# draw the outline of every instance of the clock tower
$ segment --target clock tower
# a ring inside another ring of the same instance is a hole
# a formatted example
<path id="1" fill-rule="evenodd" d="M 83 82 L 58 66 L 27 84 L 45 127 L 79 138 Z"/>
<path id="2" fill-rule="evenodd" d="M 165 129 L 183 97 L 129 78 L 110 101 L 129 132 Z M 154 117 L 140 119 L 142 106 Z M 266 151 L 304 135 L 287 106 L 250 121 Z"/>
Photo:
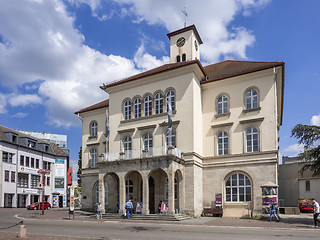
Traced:
<path id="1" fill-rule="evenodd" d="M 192 25 L 181 29 L 167 34 L 167 35 L 170 40 L 170 63 L 175 63 L 185 61 L 196 60 L 196 59 L 200 60 L 200 50 L 199 46 L 203 43 L 197 30 L 195 26 L 196 25 Z"/>

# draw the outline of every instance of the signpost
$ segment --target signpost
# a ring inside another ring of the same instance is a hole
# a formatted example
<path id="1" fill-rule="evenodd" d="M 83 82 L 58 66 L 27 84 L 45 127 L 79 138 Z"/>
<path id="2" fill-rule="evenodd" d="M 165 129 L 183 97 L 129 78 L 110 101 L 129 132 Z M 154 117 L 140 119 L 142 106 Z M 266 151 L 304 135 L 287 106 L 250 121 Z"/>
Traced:
<path id="1" fill-rule="evenodd" d="M 70 218 L 70 214 L 73 214 L 73 220 L 74 218 L 74 188 L 72 185 L 70 188 L 70 201 L 69 216 L 69 220 Z"/>
<path id="2" fill-rule="evenodd" d="M 44 190 L 45 182 L 45 174 L 50 174 L 50 171 L 48 170 L 41 170 L 41 169 L 37 171 L 38 173 L 42 174 L 42 183 L 41 180 L 39 182 L 37 186 L 38 189 L 42 189 L 42 202 L 41 206 L 42 210 L 42 215 L 44 215 L 44 197 L 45 193 L 44 195 L 45 189 Z"/>

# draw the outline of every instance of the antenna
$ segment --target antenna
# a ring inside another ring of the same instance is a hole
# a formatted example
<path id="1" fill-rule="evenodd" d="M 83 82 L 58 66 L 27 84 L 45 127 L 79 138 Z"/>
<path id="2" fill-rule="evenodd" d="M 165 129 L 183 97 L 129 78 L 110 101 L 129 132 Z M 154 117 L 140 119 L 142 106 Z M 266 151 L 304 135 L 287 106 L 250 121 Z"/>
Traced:
<path id="1" fill-rule="evenodd" d="M 185 10 L 181 10 L 184 15 L 184 21 L 185 19 L 184 23 L 184 27 L 186 27 L 187 23 L 187 19 L 188 15 L 186 10 L 186 6 L 184 9 Z"/>

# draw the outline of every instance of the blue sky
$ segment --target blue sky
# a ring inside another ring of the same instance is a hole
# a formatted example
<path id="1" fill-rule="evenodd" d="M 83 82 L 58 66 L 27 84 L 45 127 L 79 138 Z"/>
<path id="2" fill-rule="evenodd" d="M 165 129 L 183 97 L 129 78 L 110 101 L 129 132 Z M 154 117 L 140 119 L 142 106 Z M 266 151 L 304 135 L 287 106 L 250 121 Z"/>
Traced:
<path id="1" fill-rule="evenodd" d="M 75 166 L 81 144 L 81 122 L 73 112 L 109 97 L 98 87 L 105 83 L 123 78 L 169 62 L 169 41 L 166 34 L 184 27 L 184 17 L 181 11 L 185 6 L 188 13 L 187 24 L 195 24 L 204 43 L 201 47 L 201 63 L 205 65 L 229 59 L 267 61 L 282 61 L 286 62 L 285 77 L 285 95 L 283 124 L 280 131 L 280 151 L 282 155 L 294 156 L 302 149 L 290 135 L 291 129 L 298 123 L 320 125 L 319 93 L 320 79 L 320 35 L 319 28 L 320 16 L 317 12 L 320 8 L 320 1 L 314 0 L 299 1 L 285 0 L 183 0 L 179 1 L 165 0 L 160 1 L 142 0 L 24 0 L 0 0 L 0 124 L 10 128 L 61 134 L 67 134 L 70 153 L 71 165 Z"/>

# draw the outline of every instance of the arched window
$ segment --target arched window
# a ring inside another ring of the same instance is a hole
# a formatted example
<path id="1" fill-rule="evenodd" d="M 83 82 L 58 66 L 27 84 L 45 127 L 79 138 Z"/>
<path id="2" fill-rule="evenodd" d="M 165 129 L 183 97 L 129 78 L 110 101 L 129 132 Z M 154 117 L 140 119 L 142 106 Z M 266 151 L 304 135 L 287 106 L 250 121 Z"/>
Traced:
<path id="1" fill-rule="evenodd" d="M 98 182 L 95 186 L 95 190 L 94 188 L 95 194 L 95 203 L 98 204 L 99 202 L 99 185 Z"/>
<path id="2" fill-rule="evenodd" d="M 132 198 L 133 194 L 133 184 L 132 180 L 128 179 L 125 180 L 126 188 L 126 201 L 127 201 Z"/>
<path id="3" fill-rule="evenodd" d="M 253 127 L 246 129 L 246 142 L 247 152 L 257 152 L 259 148 L 259 140 L 258 142 L 259 136 L 257 128 Z"/>
<path id="4" fill-rule="evenodd" d="M 124 114 L 124 120 L 128 120 L 131 119 L 131 102 L 132 101 L 128 100 L 124 102 L 124 112 L 123 110 Z"/>
<path id="5" fill-rule="evenodd" d="M 169 133 L 167 130 L 166 137 L 166 144 L 167 146 L 171 146 L 176 147 L 176 133 L 175 129 L 171 129 L 173 130 Z"/>
<path id="6" fill-rule="evenodd" d="M 131 154 L 132 146 L 132 142 L 131 137 L 125 137 L 123 140 L 123 148 L 125 155 L 126 158 L 130 158 L 132 153 Z"/>
<path id="7" fill-rule="evenodd" d="M 217 101 L 217 114 L 225 114 L 229 112 L 228 101 L 228 97 L 226 96 L 220 96 Z"/>
<path id="8" fill-rule="evenodd" d="M 144 99 L 144 116 L 148 116 L 152 115 L 152 97 L 150 96 L 146 96 Z"/>
<path id="9" fill-rule="evenodd" d="M 161 93 L 157 93 L 155 97 L 155 114 L 158 114 L 163 113 L 163 95 Z"/>
<path id="10" fill-rule="evenodd" d="M 228 133 L 224 131 L 223 131 L 219 133 L 217 137 L 218 147 L 218 155 L 227 155 L 228 153 L 228 146 L 229 144 Z"/>
<path id="11" fill-rule="evenodd" d="M 97 136 L 98 125 L 96 121 L 93 121 L 90 125 L 90 136 L 95 137 Z"/>
<path id="12" fill-rule="evenodd" d="M 176 58 L 178 63 L 179 61 L 180 63 L 181 59 L 179 55 L 178 54 Z"/>
<path id="13" fill-rule="evenodd" d="M 134 118 L 138 118 L 141 117 L 141 99 L 138 98 L 134 100 Z"/>
<path id="14" fill-rule="evenodd" d="M 172 111 L 176 110 L 175 109 L 175 92 L 171 90 L 167 92 L 166 95 L 166 101 L 171 103 Z M 168 112 L 168 107 L 166 107 L 166 111 Z"/>
<path id="15" fill-rule="evenodd" d="M 91 168 L 95 168 L 97 165 L 97 153 L 96 149 L 92 149 L 94 150 L 91 150 L 90 154 L 91 158 L 90 160 L 91 164 L 90 163 Z"/>
<path id="16" fill-rule="evenodd" d="M 182 62 L 186 61 L 186 54 L 184 54 L 186 53 L 182 54 Z"/>
<path id="17" fill-rule="evenodd" d="M 241 173 L 237 173 L 227 178 L 225 185 L 226 197 L 226 202 L 246 202 L 251 201 L 251 195 L 252 189 L 251 182 L 248 176 L 245 175 Z"/>
<path id="18" fill-rule="evenodd" d="M 247 110 L 252 109 L 258 108 L 258 92 L 256 90 L 252 89 L 251 89 L 247 91 L 245 95 L 245 106 Z"/>

